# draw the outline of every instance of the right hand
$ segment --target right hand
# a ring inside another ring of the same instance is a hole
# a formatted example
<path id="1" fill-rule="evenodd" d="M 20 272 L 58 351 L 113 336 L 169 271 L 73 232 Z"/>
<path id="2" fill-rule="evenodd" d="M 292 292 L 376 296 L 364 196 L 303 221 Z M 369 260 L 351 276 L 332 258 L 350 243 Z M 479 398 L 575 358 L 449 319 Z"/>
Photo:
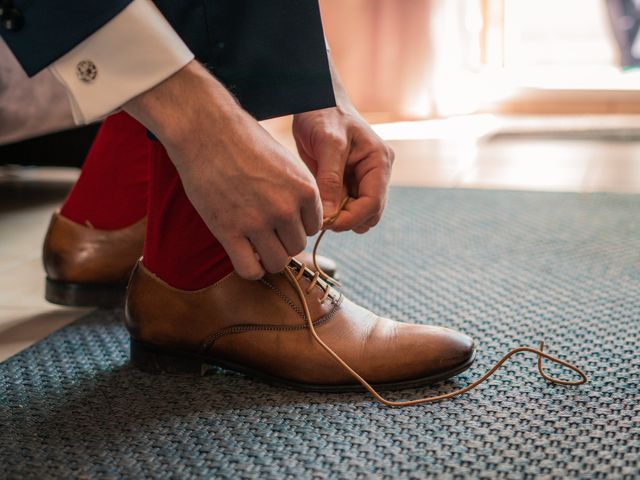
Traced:
<path id="1" fill-rule="evenodd" d="M 290 257 L 305 249 L 307 236 L 317 233 L 322 224 L 322 208 L 317 187 L 311 173 L 305 165 L 274 139 L 250 115 L 240 108 L 223 86 L 195 62 L 191 62 L 177 74 L 125 105 L 125 109 L 159 137 L 177 169 L 187 195 L 194 207 L 228 254 L 238 275 L 246 279 L 260 279 L 266 271 L 276 273 L 284 268 Z"/>

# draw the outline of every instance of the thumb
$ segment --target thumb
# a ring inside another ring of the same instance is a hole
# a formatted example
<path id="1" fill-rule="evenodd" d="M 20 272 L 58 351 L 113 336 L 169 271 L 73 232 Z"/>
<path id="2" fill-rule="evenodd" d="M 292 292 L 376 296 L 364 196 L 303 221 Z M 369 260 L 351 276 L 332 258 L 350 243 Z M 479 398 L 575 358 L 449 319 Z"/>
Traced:
<path id="1" fill-rule="evenodd" d="M 323 218 L 335 214 L 345 194 L 344 172 L 347 156 L 347 152 L 341 149 L 333 148 L 329 145 L 325 145 L 318 153 L 317 162 L 317 170 L 316 179 L 323 207 Z"/>

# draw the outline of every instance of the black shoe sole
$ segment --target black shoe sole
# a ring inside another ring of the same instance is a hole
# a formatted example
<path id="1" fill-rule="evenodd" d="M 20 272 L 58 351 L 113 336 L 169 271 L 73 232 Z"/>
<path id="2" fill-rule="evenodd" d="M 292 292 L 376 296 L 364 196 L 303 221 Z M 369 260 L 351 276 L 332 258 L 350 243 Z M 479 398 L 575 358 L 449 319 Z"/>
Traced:
<path id="1" fill-rule="evenodd" d="M 132 366 L 146 373 L 159 374 L 188 375 L 204 375 L 213 366 L 237 372 L 271 385 L 304 392 L 341 393 L 367 391 L 361 384 L 335 385 L 322 385 L 302 383 L 280 378 L 261 371 L 227 361 L 215 360 L 195 354 L 176 352 L 169 352 L 156 346 L 131 339 L 130 362 Z M 476 355 L 475 351 L 469 360 L 453 369 L 433 375 L 407 381 L 378 384 L 371 385 L 378 390 L 387 391 L 415 388 L 440 382 L 456 375 L 468 369 L 475 362 Z"/>
<path id="2" fill-rule="evenodd" d="M 90 284 L 62 282 L 47 278 L 45 286 L 45 299 L 52 303 L 65 306 L 82 307 L 113 308 L 122 307 L 124 304 L 126 289 L 126 285 L 122 284 Z"/>

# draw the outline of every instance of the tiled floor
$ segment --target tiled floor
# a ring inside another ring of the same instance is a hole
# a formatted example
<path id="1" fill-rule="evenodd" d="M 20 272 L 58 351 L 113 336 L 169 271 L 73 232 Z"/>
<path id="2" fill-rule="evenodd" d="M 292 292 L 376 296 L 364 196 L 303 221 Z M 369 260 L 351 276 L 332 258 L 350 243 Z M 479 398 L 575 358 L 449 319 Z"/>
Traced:
<path id="1" fill-rule="evenodd" d="M 531 138 L 491 140 L 491 135 L 498 131 L 522 132 L 603 129 L 615 130 L 640 129 L 640 116 L 614 117 L 587 117 L 503 118 L 477 116 L 453 119 L 395 125 L 376 125 L 376 130 L 393 145 L 397 156 L 392 182 L 396 185 L 447 187 L 518 189 L 588 192 L 593 191 L 640 192 L 640 142 L 567 140 Z M 56 307 L 43 301 L 43 276 L 40 257 L 41 244 L 51 212 L 59 205 L 78 173 L 70 169 L 0 169 L 0 362 L 83 314 L 88 310 Z M 288 134 L 288 121 L 267 122 L 266 127 L 279 139 L 293 149 L 293 143 Z"/>

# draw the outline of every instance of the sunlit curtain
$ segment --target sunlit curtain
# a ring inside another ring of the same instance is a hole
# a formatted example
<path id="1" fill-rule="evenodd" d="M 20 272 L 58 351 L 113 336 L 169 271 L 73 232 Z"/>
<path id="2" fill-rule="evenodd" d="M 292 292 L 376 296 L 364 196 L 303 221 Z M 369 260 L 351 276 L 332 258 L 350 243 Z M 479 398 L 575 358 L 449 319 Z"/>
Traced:
<path id="1" fill-rule="evenodd" d="M 326 34 L 334 59 L 348 91 L 359 108 L 367 112 L 384 112 L 402 115 L 428 115 L 432 108 L 429 91 L 433 60 L 431 34 L 432 0 L 320 0 Z"/>

